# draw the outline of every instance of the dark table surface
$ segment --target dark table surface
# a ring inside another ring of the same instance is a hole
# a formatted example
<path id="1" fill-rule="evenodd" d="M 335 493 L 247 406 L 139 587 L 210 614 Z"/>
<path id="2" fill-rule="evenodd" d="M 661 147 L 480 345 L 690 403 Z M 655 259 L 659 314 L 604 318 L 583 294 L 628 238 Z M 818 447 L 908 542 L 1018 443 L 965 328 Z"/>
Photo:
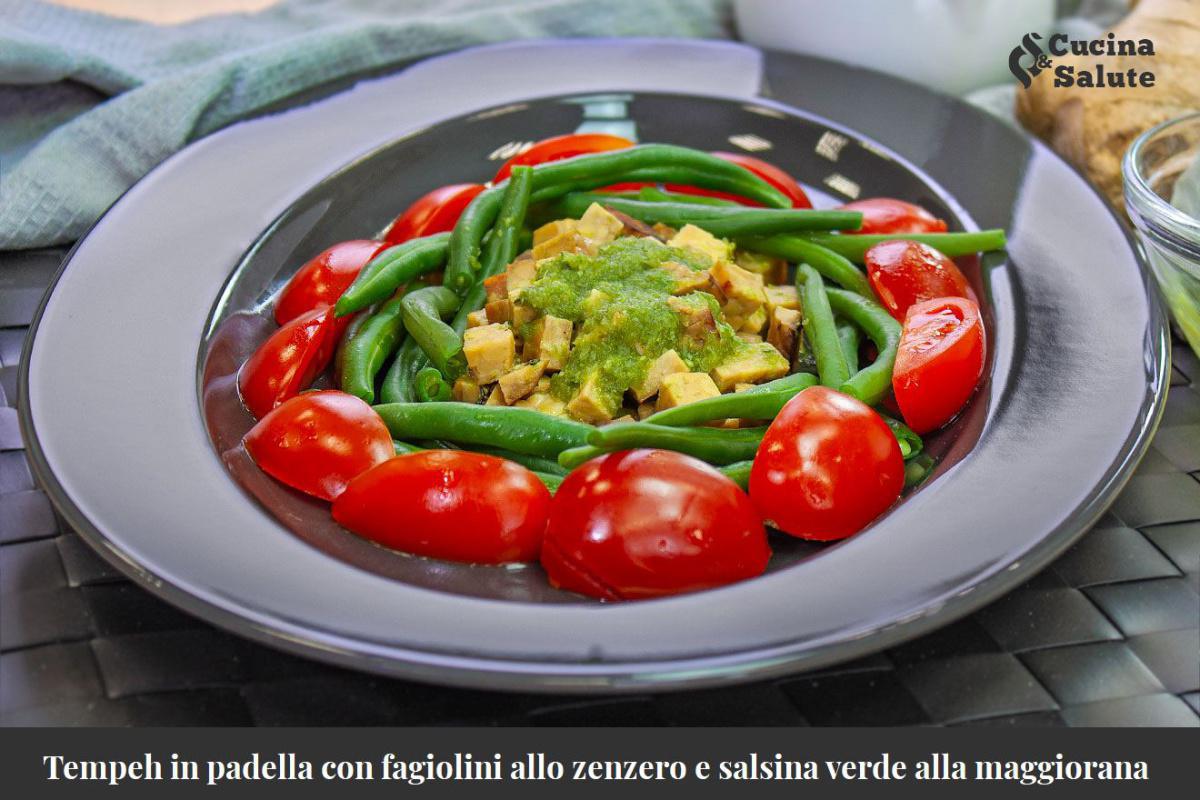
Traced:
<path id="1" fill-rule="evenodd" d="M 0 254 L 0 723 L 15 725 L 613 724 L 738 725 L 1200 725 L 1200 361 L 1177 340 L 1167 409 L 1151 450 L 1108 514 L 1063 557 L 1025 585 L 974 615 L 910 643 L 830 669 L 731 688 L 649 696 L 580 697 L 509 694 L 435 687 L 351 672 L 283 654 L 228 634 L 169 606 L 123 578 L 63 523 L 30 475 L 18 426 L 16 376 L 27 325 L 64 252 Z M 70 387 L 79 394 L 84 408 L 86 387 Z"/>

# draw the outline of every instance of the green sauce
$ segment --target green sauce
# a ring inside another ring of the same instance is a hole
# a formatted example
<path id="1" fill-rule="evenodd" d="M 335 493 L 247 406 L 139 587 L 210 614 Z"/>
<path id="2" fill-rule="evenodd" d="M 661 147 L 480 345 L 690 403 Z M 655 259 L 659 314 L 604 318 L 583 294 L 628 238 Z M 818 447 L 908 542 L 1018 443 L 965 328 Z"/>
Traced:
<path id="1" fill-rule="evenodd" d="M 620 406 L 624 391 L 643 380 L 651 363 L 666 351 L 674 348 L 693 371 L 706 373 L 745 346 L 721 316 L 716 300 L 709 294 L 697 291 L 672 301 L 678 306 L 709 307 L 718 326 L 700 341 L 685 335 L 679 313 L 667 305 L 676 281 L 660 266 L 666 261 L 676 261 L 699 271 L 708 265 L 685 250 L 670 248 L 647 238 L 625 237 L 602 248 L 595 257 L 584 254 L 562 254 L 540 267 L 537 280 L 522 291 L 521 301 L 546 314 L 572 320 L 578 332 L 565 368 L 552 379 L 551 391 L 563 401 L 572 397 L 588 377 L 595 374 L 600 391 L 613 409 Z"/>

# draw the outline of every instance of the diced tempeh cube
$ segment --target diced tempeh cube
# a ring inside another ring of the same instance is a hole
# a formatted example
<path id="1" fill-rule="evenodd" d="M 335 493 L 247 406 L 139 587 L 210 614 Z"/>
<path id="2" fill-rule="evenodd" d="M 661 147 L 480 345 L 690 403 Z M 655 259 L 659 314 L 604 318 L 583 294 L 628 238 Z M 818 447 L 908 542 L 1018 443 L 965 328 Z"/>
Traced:
<path id="1" fill-rule="evenodd" d="M 499 378 L 497 383 L 507 403 L 511 404 L 527 396 L 533 392 L 545 369 L 544 364 L 539 361 L 516 367 Z"/>
<path id="2" fill-rule="evenodd" d="M 537 391 L 525 398 L 514 403 L 514 406 L 533 409 L 550 415 L 561 416 L 566 416 L 565 404 L 560 400 L 550 395 L 548 391 Z"/>
<path id="3" fill-rule="evenodd" d="M 624 224 L 606 209 L 598 203 L 592 203 L 579 220 L 577 228 L 579 233 L 596 245 L 602 245 L 613 241 L 622 231 Z"/>
<path id="4" fill-rule="evenodd" d="M 534 246 L 541 244 L 565 233 L 573 232 L 578 229 L 578 221 L 571 219 L 559 219 L 547 223 L 534 230 L 533 235 L 532 242 Z"/>
<path id="5" fill-rule="evenodd" d="M 653 239 L 659 242 L 665 242 L 665 238 L 651 226 L 610 207 L 606 207 L 606 210 L 622 223 L 623 227 L 622 233 L 636 237 Z"/>
<path id="6" fill-rule="evenodd" d="M 573 323 L 569 320 L 549 315 L 545 315 L 534 322 L 528 337 L 525 341 L 522 357 L 528 360 L 538 359 L 543 362 L 547 371 L 561 370 L 565 365 L 569 353 L 573 328 Z"/>
<path id="7" fill-rule="evenodd" d="M 800 311 L 800 303 L 797 288 L 793 285 L 767 285 L 765 287 L 766 303 L 769 314 L 776 307 Z"/>
<path id="8" fill-rule="evenodd" d="M 743 331 L 739 331 L 736 335 L 742 341 L 750 343 L 758 343 L 763 341 L 762 335 L 758 333 L 751 333 Z"/>
<path id="9" fill-rule="evenodd" d="M 508 298 L 507 279 L 507 272 L 502 272 L 487 278 L 483 281 L 486 292 L 486 298 L 487 302 L 494 302 Z"/>
<path id="10" fill-rule="evenodd" d="M 689 372 L 688 366 L 673 348 L 662 353 L 655 361 L 650 364 L 645 377 L 640 383 L 631 387 L 631 389 L 639 403 L 644 401 L 658 393 L 665 377 L 672 374 Z"/>
<path id="11" fill-rule="evenodd" d="M 761 306 L 742 321 L 738 328 L 739 332 L 761 334 L 768 321 L 768 316 L 765 306 Z"/>
<path id="12" fill-rule="evenodd" d="M 678 230 L 662 222 L 653 224 L 651 227 L 654 232 L 658 234 L 659 238 L 664 241 L 668 241 L 678 233 Z"/>
<path id="13" fill-rule="evenodd" d="M 699 227 L 689 223 L 685 225 L 667 242 L 669 246 L 693 251 L 706 257 L 711 261 L 715 262 L 729 259 L 730 253 L 730 245 Z"/>
<path id="14" fill-rule="evenodd" d="M 531 322 L 537 317 L 538 311 L 531 306 L 519 302 L 515 302 L 512 308 L 511 325 L 519 332 L 527 323 Z"/>
<path id="15" fill-rule="evenodd" d="M 645 420 L 656 412 L 654 403 L 648 402 L 639 403 L 636 413 L 638 420 Z"/>
<path id="16" fill-rule="evenodd" d="M 485 404 L 489 406 L 498 406 L 507 405 L 502 392 L 498 385 L 493 385 L 490 393 Z"/>
<path id="17" fill-rule="evenodd" d="M 481 390 L 479 384 L 474 380 L 468 377 L 460 377 L 455 382 L 452 389 L 452 395 L 453 399 L 460 402 L 475 403 L 481 398 Z"/>
<path id="18" fill-rule="evenodd" d="M 489 324 L 488 315 L 486 309 L 478 309 L 467 314 L 467 328 L 473 328 Z"/>
<path id="19" fill-rule="evenodd" d="M 721 391 L 727 391 L 740 383 L 756 383 L 781 377 L 789 371 L 789 362 L 771 345 L 765 342 L 754 345 L 750 345 L 736 356 L 713 369 L 710 374 Z"/>
<path id="20" fill-rule="evenodd" d="M 562 253 L 584 252 L 594 254 L 596 250 L 594 243 L 577 231 L 566 231 L 552 238 L 535 245 L 532 249 L 532 255 L 535 261 L 556 256 Z"/>
<path id="21" fill-rule="evenodd" d="M 511 300 L 505 298 L 499 300 L 488 302 L 485 307 L 487 322 L 494 323 L 511 322 L 513 314 L 513 304 Z"/>
<path id="22" fill-rule="evenodd" d="M 464 342 L 463 351 L 473 378 L 481 385 L 493 382 L 511 369 L 515 361 L 515 338 L 512 330 L 504 324 L 489 324 L 467 329 L 464 333 Z"/>
<path id="23" fill-rule="evenodd" d="M 672 294 L 680 295 L 699 290 L 707 286 L 710 280 L 710 273 L 706 270 L 695 270 L 688 266 L 672 260 L 662 262 L 661 268 L 670 274 L 675 282 Z"/>
<path id="24" fill-rule="evenodd" d="M 801 313 L 797 310 L 780 307 L 776 307 L 771 314 L 767 338 L 767 342 L 776 348 L 782 356 L 790 361 L 795 352 L 798 333 L 801 323 Z"/>
<path id="25" fill-rule="evenodd" d="M 711 274 L 725 296 L 725 300 L 722 307 L 725 314 L 731 317 L 748 317 L 766 303 L 766 296 L 762 277 L 726 261 L 718 261 L 711 269 Z"/>
<path id="26" fill-rule="evenodd" d="M 734 261 L 737 265 L 751 272 L 761 275 L 768 284 L 777 284 L 787 282 L 787 263 L 785 259 L 749 251 L 737 250 Z"/>
<path id="27" fill-rule="evenodd" d="M 508 298 L 515 301 L 523 289 L 532 283 L 536 279 L 537 271 L 537 262 L 531 258 L 514 260 L 507 268 L 505 284 Z"/>
<path id="28" fill-rule="evenodd" d="M 739 393 L 754 388 L 757 384 L 750 383 L 746 382 L 737 383 L 734 387 L 734 392 Z"/>
<path id="29" fill-rule="evenodd" d="M 599 378 L 594 373 L 585 380 L 575 396 L 566 406 L 567 412 L 573 417 L 581 421 L 593 424 L 598 424 L 610 421 L 616 409 L 616 405 L 606 398 L 599 385 Z"/>
<path id="30" fill-rule="evenodd" d="M 710 397 L 717 396 L 721 393 L 711 377 L 705 373 L 684 372 L 672 374 L 665 377 L 660 388 L 656 405 L 657 411 L 670 408 Z"/>

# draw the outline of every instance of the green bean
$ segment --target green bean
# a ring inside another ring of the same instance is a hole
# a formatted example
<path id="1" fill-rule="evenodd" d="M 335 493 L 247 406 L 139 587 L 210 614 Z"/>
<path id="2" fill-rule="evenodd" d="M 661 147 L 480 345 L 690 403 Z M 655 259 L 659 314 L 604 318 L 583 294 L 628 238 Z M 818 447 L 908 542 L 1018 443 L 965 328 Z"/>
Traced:
<path id="1" fill-rule="evenodd" d="M 803 328 L 812 345 L 818 368 L 818 374 L 822 385 L 837 389 L 849 379 L 849 372 L 824 284 L 820 274 L 808 264 L 801 264 L 797 271 L 797 282 L 803 309 Z"/>
<path id="2" fill-rule="evenodd" d="M 859 370 L 859 355 L 860 337 L 858 328 L 851 324 L 844 322 L 838 322 L 837 329 L 839 338 L 847 365 L 848 373 L 853 374 Z"/>
<path id="3" fill-rule="evenodd" d="M 334 381 L 336 385 L 344 390 L 342 377 L 345 371 L 348 347 L 358 333 L 374 313 L 379 309 L 372 307 L 350 319 L 341 335 L 334 358 Z"/>
<path id="4" fill-rule="evenodd" d="M 744 168 L 698 150 L 665 144 L 647 144 L 619 150 L 590 154 L 538 165 L 533 168 L 530 203 L 540 203 L 554 200 L 571 191 L 592 189 L 623 181 L 664 181 L 689 184 L 726 191 L 758 201 L 769 207 L 790 208 L 790 202 L 785 195 Z M 482 192 L 467 206 L 450 235 L 448 264 L 444 283 L 460 294 L 466 294 L 477 280 L 483 266 L 479 258 L 481 242 L 498 215 L 507 180 Z"/>
<path id="5" fill-rule="evenodd" d="M 636 193 L 612 193 L 616 196 L 624 196 L 649 202 L 667 202 L 688 203 L 696 205 L 725 206 L 734 206 L 739 205 L 733 201 L 704 195 L 696 195 L 679 192 L 673 192 L 661 189 L 656 186 L 644 186 Z"/>
<path id="6" fill-rule="evenodd" d="M 860 212 L 830 211 L 802 209 L 750 208 L 738 206 L 713 206 L 684 203 L 650 202 L 609 197 L 603 194 L 579 192 L 565 195 L 556 206 L 562 216 L 578 218 L 594 203 L 599 203 L 647 223 L 662 223 L 677 227 L 691 223 L 716 236 L 726 238 L 765 236 L 805 230 L 837 230 L 860 227 L 862 218 Z"/>
<path id="7" fill-rule="evenodd" d="M 869 283 L 863 272 L 844 256 L 801 236 L 778 235 L 769 237 L 753 237 L 739 238 L 738 243 L 746 248 L 797 263 L 807 263 L 819 272 L 825 278 L 861 295 L 874 297 Z"/>
<path id="8" fill-rule="evenodd" d="M 887 415 L 881 413 L 880 417 L 884 420 L 892 431 L 900 446 L 902 457 L 907 461 L 919 455 L 923 449 L 923 441 L 920 436 L 903 423 Z"/>
<path id="9" fill-rule="evenodd" d="M 466 365 L 461 337 L 451 326 L 442 321 L 458 310 L 462 299 L 450 289 L 443 286 L 432 286 L 420 289 L 404 296 L 401 302 L 404 327 L 442 374 L 451 379 L 465 371 Z"/>
<path id="10" fill-rule="evenodd" d="M 437 402 L 449 400 L 452 394 L 452 388 L 438 369 L 432 366 L 428 366 L 420 369 L 416 374 L 413 380 L 417 400 L 421 402 Z"/>
<path id="11" fill-rule="evenodd" d="M 552 473 L 548 473 L 536 470 L 531 470 L 536 477 L 544 484 L 552 495 L 557 491 L 564 479 L 563 475 Z"/>
<path id="12" fill-rule="evenodd" d="M 602 455 L 609 451 L 603 448 L 589 445 L 581 445 L 564 450 L 558 455 L 557 460 L 561 468 L 570 471 L 575 469 L 587 461 Z"/>
<path id="13" fill-rule="evenodd" d="M 926 454 L 922 454 L 905 464 L 905 479 L 904 488 L 909 489 L 913 488 L 921 483 L 928 477 L 936 463 L 934 459 Z"/>
<path id="14" fill-rule="evenodd" d="M 719 428 L 685 428 L 660 425 L 646 422 L 612 424 L 605 427 L 592 430 L 586 439 L 588 444 L 606 451 L 646 448 L 657 448 L 678 451 L 715 464 L 726 464 L 753 458 L 765 431 L 765 427 L 731 429 Z M 569 466 L 560 456 L 559 465 Z"/>
<path id="15" fill-rule="evenodd" d="M 645 422 L 676 427 L 697 424 L 713 420 L 730 418 L 749 419 L 773 419 L 790 399 L 804 389 L 816 384 L 816 376 L 806 373 L 797 373 L 747 390 L 710 397 L 660 411 L 646 418 Z M 786 385 L 775 388 L 766 388 L 786 380 Z"/>
<path id="16" fill-rule="evenodd" d="M 395 438 L 418 437 L 443 438 L 467 444 L 500 447 L 514 452 L 553 458 L 566 449 L 583 445 L 592 428 L 586 424 L 524 408 L 501 406 L 485 406 L 454 402 L 431 402 L 427 403 L 396 403 L 374 406 Z"/>
<path id="17" fill-rule="evenodd" d="M 445 262 L 448 251 L 450 233 L 441 233 L 405 242 L 383 251 L 364 267 L 358 278 L 343 293 L 335 305 L 335 315 L 344 316 L 386 299 L 401 286 L 410 282 L 416 278 L 439 269 Z"/>
<path id="18" fill-rule="evenodd" d="M 806 237 L 813 243 L 830 249 L 855 262 L 862 263 L 867 250 L 883 241 L 899 239 L 918 241 L 930 245 L 948 257 L 956 257 L 1006 248 L 1006 235 L 1001 228 L 974 232 L 924 233 L 876 234 L 811 234 Z"/>
<path id="19" fill-rule="evenodd" d="M 411 402 L 419 400 L 416 391 L 415 380 L 418 373 L 430 366 L 430 361 L 415 339 L 408 338 L 402 344 L 391 366 L 388 370 L 381 385 L 380 398 L 386 403 Z"/>
<path id="20" fill-rule="evenodd" d="M 734 481 L 744 491 L 748 490 L 750 474 L 754 462 L 752 459 L 737 462 L 719 467 L 718 470 L 727 477 Z"/>
<path id="21" fill-rule="evenodd" d="M 420 452 L 425 448 L 410 443 L 397 440 L 393 440 L 393 446 L 395 453 L 397 456 L 410 454 Z"/>
<path id="22" fill-rule="evenodd" d="M 483 257 L 482 268 L 486 277 L 498 272 L 511 262 L 516 255 L 518 242 L 528 206 L 532 179 L 532 168 L 527 166 L 516 166 L 511 171 L 495 225 L 492 230 Z"/>
<path id="23" fill-rule="evenodd" d="M 347 342 L 343 352 L 339 352 L 336 374 L 339 387 L 344 391 L 359 397 L 368 403 L 374 403 L 376 378 L 387 359 L 395 353 L 406 335 L 401 313 L 401 303 L 407 289 L 401 289 L 393 298 L 374 311 L 364 312 L 350 324 L 356 329 Z"/>
<path id="24" fill-rule="evenodd" d="M 841 385 L 840 390 L 857 398 L 867 404 L 873 406 L 879 403 L 891 389 L 891 378 L 902 327 L 882 306 L 864 296 L 843 290 L 828 288 L 826 294 L 830 307 L 840 316 L 849 320 L 861 329 L 876 345 L 878 356 L 872 364 L 860 370 Z"/>
<path id="25" fill-rule="evenodd" d="M 557 475 L 564 475 L 568 473 L 553 459 L 517 452 L 503 448 L 479 445 L 467 445 L 466 449 L 479 453 L 498 457 L 513 461 L 533 471 Z"/>

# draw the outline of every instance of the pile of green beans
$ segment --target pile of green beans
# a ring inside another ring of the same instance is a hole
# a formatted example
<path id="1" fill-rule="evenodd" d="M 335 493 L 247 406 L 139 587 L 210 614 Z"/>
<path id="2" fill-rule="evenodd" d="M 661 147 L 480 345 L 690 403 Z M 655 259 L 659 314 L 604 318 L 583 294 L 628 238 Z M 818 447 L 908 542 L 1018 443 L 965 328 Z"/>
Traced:
<path id="1" fill-rule="evenodd" d="M 740 206 L 718 206 L 679 202 L 651 202 L 583 192 L 567 194 L 553 206 L 555 216 L 578 218 L 595 202 L 647 223 L 662 223 L 676 227 L 693 224 L 718 237 L 735 239 L 740 237 L 761 236 L 799 231 L 855 229 L 861 226 L 862 214 L 857 212 L 802 209 L 751 208 Z"/>
<path id="2" fill-rule="evenodd" d="M 650 144 L 513 169 L 508 179 L 479 193 L 468 205 L 452 231 L 414 239 L 386 249 L 369 262 L 335 305 L 338 317 L 364 311 L 348 325 L 337 354 L 336 380 L 342 389 L 373 404 L 392 435 L 397 455 L 429 448 L 461 448 L 505 458 L 526 466 L 554 492 L 568 471 L 605 452 L 646 447 L 673 450 L 706 460 L 745 489 L 765 427 L 728 428 L 705 425 L 723 419 L 770 421 L 800 392 L 820 382 L 875 406 L 888 394 L 901 327 L 875 299 L 861 264 L 866 251 L 879 242 L 900 238 L 925 242 L 951 257 L 1004 248 L 1004 231 L 879 235 L 846 234 L 861 227 L 862 214 L 841 210 L 793 209 L 787 197 L 747 169 L 707 153 L 673 145 Z M 664 410 L 637 422 L 620 422 L 600 428 L 526 408 L 449 402 L 452 381 L 467 371 L 462 342 L 469 314 L 482 307 L 487 293 L 483 281 L 502 272 L 529 240 L 530 209 L 578 219 L 594 201 L 646 223 L 693 224 L 748 249 L 796 263 L 796 284 L 803 310 L 801 338 L 811 354 L 810 368 L 741 392 L 727 393 Z M 913 486 L 929 474 L 933 465 L 920 437 L 900 422 L 884 415 L 906 461 L 906 485 Z M 754 200 L 765 207 L 755 209 L 725 199 L 665 191 L 661 183 L 692 185 Z M 595 193 L 591 190 L 623 182 L 652 183 L 633 192 Z M 872 363 L 860 365 L 860 344 L 865 334 L 879 353 Z M 444 269 L 442 285 L 424 285 L 423 276 Z"/>

